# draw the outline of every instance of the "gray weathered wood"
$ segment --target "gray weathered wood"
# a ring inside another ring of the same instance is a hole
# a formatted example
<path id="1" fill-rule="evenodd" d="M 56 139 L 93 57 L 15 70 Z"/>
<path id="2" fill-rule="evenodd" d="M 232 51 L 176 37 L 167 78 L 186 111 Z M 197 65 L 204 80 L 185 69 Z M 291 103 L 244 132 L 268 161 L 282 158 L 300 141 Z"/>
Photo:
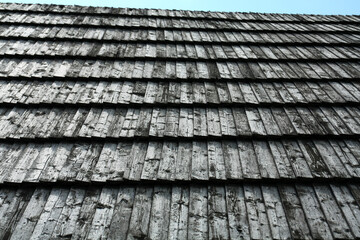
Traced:
<path id="1" fill-rule="evenodd" d="M 124 174 L 124 178 L 126 179 L 138 181 L 140 179 L 145 158 L 147 146 L 147 143 L 141 142 L 134 142 L 132 148 L 130 155 L 131 157 L 127 163 Z"/>
<path id="2" fill-rule="evenodd" d="M 355 237 L 351 234 L 351 230 L 348 225 L 345 218 L 344 218 L 340 208 L 339 208 L 338 204 L 331 191 L 330 187 L 326 186 L 320 185 L 315 184 L 314 186 L 315 192 L 320 203 L 323 211 L 328 223 L 334 237 L 334 238 L 339 239 L 341 238 L 345 239 L 349 239 Z"/>
<path id="3" fill-rule="evenodd" d="M 208 186 L 208 215 L 209 235 L 209 239 L 230 239 L 229 231 L 229 227 L 227 214 L 226 199 L 225 197 L 226 195 L 224 187 L 220 186 Z"/>
<path id="4" fill-rule="evenodd" d="M 87 235 L 87 239 L 96 239 L 107 238 L 108 231 L 111 221 L 112 215 L 113 217 L 114 206 L 116 202 L 116 198 L 118 195 L 118 188 L 103 188 L 99 198 L 98 204 L 94 213 L 92 221 L 91 226 Z"/>
<path id="5" fill-rule="evenodd" d="M 29 202 L 35 190 L 31 189 L 19 189 L 15 191 L 14 189 L 10 189 L 10 191 L 5 190 L 7 189 L 2 189 L 3 192 L 2 195 L 5 193 L 6 197 L 1 205 L 1 209 L 0 214 L 2 220 L 0 223 L 0 236 L 3 238 L 7 236 L 9 239 L 11 234 L 15 234 L 17 230 L 19 224 L 24 214 Z M 28 228 L 24 227 L 24 232 L 34 227 L 36 223 L 30 222 Z M 24 237 L 18 231 L 17 236 L 19 238 Z M 32 209 L 34 210 L 33 215 L 40 209 Z M 39 198 L 43 197 L 38 190 Z M 27 237 L 32 233 L 29 232 L 27 236 Z"/>
<path id="6" fill-rule="evenodd" d="M 253 108 L 245 108 L 246 116 L 247 116 L 251 131 L 253 135 L 267 135 L 266 131 L 259 113 L 257 109 Z"/>
<path id="7" fill-rule="evenodd" d="M 170 210 L 170 221 L 169 226 L 168 239 L 172 240 L 179 239 L 183 239 L 187 238 L 188 234 L 188 225 L 189 203 L 189 188 L 185 187 L 180 187 L 174 186 L 172 189 L 171 201 Z"/>
<path id="8" fill-rule="evenodd" d="M 288 157 L 293 169 L 296 176 L 299 177 L 308 178 L 312 178 L 312 173 L 304 156 L 297 142 L 293 141 L 282 141 L 282 143 L 287 153 Z"/>
<path id="9" fill-rule="evenodd" d="M 88 188 L 85 194 L 84 199 L 81 206 L 80 213 L 77 220 L 74 224 L 74 228 L 75 230 L 72 235 L 72 238 L 76 239 L 80 239 L 87 235 L 87 234 L 91 228 L 92 222 L 96 208 L 99 202 L 99 198 L 102 190 L 103 189 L 95 187 L 93 188 Z M 61 207 L 60 210 L 62 210 Z"/>
<path id="10" fill-rule="evenodd" d="M 10 239 L 28 239 L 31 235 L 33 231 L 36 226 L 36 222 L 39 217 L 40 217 L 44 207 L 45 206 L 50 193 L 51 192 L 47 189 L 36 189 L 29 202 L 24 212 L 18 222 L 12 234 Z M 28 220 L 30 219 L 31 221 Z"/>
<path id="11" fill-rule="evenodd" d="M 190 142 L 179 142 L 178 151 L 178 153 L 176 165 L 176 179 L 181 180 L 189 180 L 192 176 L 192 160 L 193 152 L 192 154 L 193 148 L 193 144 Z"/>
<path id="12" fill-rule="evenodd" d="M 108 236 L 107 234 L 108 239 L 126 239 L 126 235 L 129 225 L 131 215 L 133 208 L 133 204 L 135 189 L 133 188 L 120 188 L 117 196 L 115 205 L 112 216 L 110 226 L 109 224 Z"/>
<path id="13" fill-rule="evenodd" d="M 195 185 L 190 187 L 189 213 L 188 222 L 188 233 L 187 237 L 190 239 L 208 239 L 208 231 L 209 233 L 208 226 L 208 190 L 204 187 Z"/>
<path id="14" fill-rule="evenodd" d="M 243 187 L 239 186 L 231 185 L 226 185 L 226 196 L 227 212 L 229 224 L 229 232 L 231 239 L 250 239 L 249 227 L 248 218 Z"/>
<path id="15" fill-rule="evenodd" d="M 208 155 L 209 179 L 226 179 L 226 164 L 224 161 L 223 150 L 221 142 L 215 141 L 208 141 L 207 144 Z"/>
<path id="16" fill-rule="evenodd" d="M 64 189 L 54 188 L 51 192 L 42 212 L 31 236 L 32 239 L 50 239 L 52 233 L 55 228 L 63 208 L 65 205 L 67 197 L 69 193 L 69 189 Z"/>
<path id="17" fill-rule="evenodd" d="M 294 171 L 293 173 L 292 167 L 288 158 L 285 150 L 281 142 L 277 141 L 269 141 L 269 147 L 275 164 L 280 178 L 294 178 L 295 176 Z"/>
<path id="18" fill-rule="evenodd" d="M 279 185 L 279 191 L 283 205 L 287 220 L 290 230 L 292 238 L 297 239 L 312 239 L 312 235 L 311 235 L 307 220 L 306 219 L 305 214 L 295 188 L 289 185 Z"/>
<path id="19" fill-rule="evenodd" d="M 207 146 L 206 142 L 201 142 L 195 141 L 193 142 L 192 153 L 191 174 L 192 179 L 204 180 L 208 180 L 209 179 L 209 175 L 208 170 L 209 170 L 208 165 L 208 157 Z"/>
<path id="20" fill-rule="evenodd" d="M 241 163 L 238 147 L 236 143 L 237 142 L 229 141 L 223 141 L 222 143 L 222 147 L 225 165 L 226 178 L 229 179 L 242 179 L 243 177 Z"/>
<path id="21" fill-rule="evenodd" d="M 136 191 L 132 214 L 131 215 L 129 226 L 127 234 L 127 239 L 132 239 L 143 238 L 148 236 L 149 225 L 151 205 L 153 190 L 152 188 L 144 187 L 139 187 Z"/>
<path id="22" fill-rule="evenodd" d="M 151 213 L 149 225 L 149 239 L 168 239 L 169 232 L 170 212 L 171 190 L 169 187 L 160 187 L 154 186 L 154 195 L 153 197 Z"/>
<path id="23" fill-rule="evenodd" d="M 174 142 L 164 142 L 163 146 L 162 153 L 159 165 L 157 177 L 158 179 L 171 180 L 175 180 L 176 169 L 175 166 L 177 166 L 177 161 L 178 143 Z"/>
<path id="24" fill-rule="evenodd" d="M 322 239 L 333 239 L 329 226 L 324 215 L 322 211 L 318 200 L 315 194 L 315 192 L 312 186 L 304 185 L 296 185 L 296 189 L 308 223 L 312 234 L 313 238 Z"/>
<path id="25" fill-rule="evenodd" d="M 254 148 L 260 172 L 262 177 L 265 178 L 279 178 L 279 175 L 273 158 L 268 145 L 267 142 L 263 141 L 253 141 Z"/>
<path id="26" fill-rule="evenodd" d="M 75 188 L 71 188 L 70 190 L 64 206 L 60 215 L 57 221 L 56 227 L 55 227 L 53 232 L 50 238 L 60 238 L 66 236 L 71 236 L 74 234 L 75 230 L 75 224 L 77 220 L 80 213 L 81 207 L 81 205 L 84 199 L 85 195 L 85 190 L 83 189 Z"/>
<path id="27" fill-rule="evenodd" d="M 147 152 L 145 157 L 144 164 L 142 171 L 141 178 L 142 179 L 156 180 L 157 178 L 158 171 L 159 167 L 159 165 L 162 155 L 163 144 L 160 142 L 156 142 L 150 141 L 148 145 Z"/>
<path id="28" fill-rule="evenodd" d="M 360 227 L 359 223 L 360 217 L 359 212 L 360 214 L 360 209 L 352 195 L 350 191 L 347 187 L 338 185 L 330 185 L 332 191 L 338 204 L 338 205 L 342 211 L 343 215 L 346 219 L 348 224 L 352 231 L 353 235 L 357 238 L 359 237 L 360 231 Z"/>
<path id="29" fill-rule="evenodd" d="M 277 187 L 273 186 L 262 186 L 262 190 L 265 204 L 268 218 L 273 239 L 291 239 L 290 231 L 284 209 L 279 195 Z"/>
<path id="30" fill-rule="evenodd" d="M 251 239 L 271 239 L 272 237 L 269 223 L 267 217 L 266 210 L 260 187 L 251 185 L 244 185 L 244 189 L 245 199 L 248 216 L 249 223 L 249 227 Z"/>

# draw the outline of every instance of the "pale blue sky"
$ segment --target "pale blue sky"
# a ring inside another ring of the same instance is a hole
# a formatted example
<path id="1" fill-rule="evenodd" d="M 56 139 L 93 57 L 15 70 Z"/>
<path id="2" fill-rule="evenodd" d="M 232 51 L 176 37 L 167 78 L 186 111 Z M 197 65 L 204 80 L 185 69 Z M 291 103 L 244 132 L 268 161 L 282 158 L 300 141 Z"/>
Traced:
<path id="1" fill-rule="evenodd" d="M 118 7 L 143 8 L 181 9 L 188 10 L 199 10 L 228 11 L 249 12 L 292 13 L 328 14 L 360 14 L 360 0 L 90 0 L 25 0 L 15 1 L 10 2 L 31 3 L 47 3 L 60 4 L 101 6 Z M 9 2 L 7 1 L 0 1 L 1 2 Z"/>

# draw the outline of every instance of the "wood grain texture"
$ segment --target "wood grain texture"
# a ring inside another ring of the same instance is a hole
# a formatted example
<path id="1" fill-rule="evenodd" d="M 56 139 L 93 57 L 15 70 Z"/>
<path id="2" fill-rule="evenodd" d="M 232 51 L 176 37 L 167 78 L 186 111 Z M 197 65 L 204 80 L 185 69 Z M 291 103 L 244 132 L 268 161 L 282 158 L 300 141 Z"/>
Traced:
<path id="1" fill-rule="evenodd" d="M 217 238 L 226 239 L 241 238 L 245 239 L 256 238 L 293 239 L 331 238 L 353 238 L 358 234 L 357 221 L 358 203 L 354 200 L 358 198 L 357 193 L 359 186 L 341 184 L 333 185 L 321 184 L 311 185 L 297 184 L 296 186 L 280 184 L 276 186 L 266 185 L 210 185 L 205 186 L 193 185 L 180 187 L 176 186 L 114 187 L 96 187 L 74 188 L 69 191 L 67 188 L 42 188 L 22 190 L 21 188 L 1 188 L 0 193 L 0 213 L 3 218 L 1 232 L 12 239 L 18 239 L 31 237 L 35 239 L 58 237 L 79 239 L 86 238 L 96 239 L 105 238 L 115 239 L 119 237 L 131 239 L 141 237 L 174 239 L 181 237 L 212 239 Z M 340 218 L 341 222 L 333 220 Z"/>
<path id="2" fill-rule="evenodd" d="M 309 118 L 305 121 L 301 120 L 311 113 L 309 108 L 302 107 L 298 108 L 225 108 L 221 107 L 215 108 L 211 107 L 197 108 L 167 107 L 161 108 L 153 107 L 139 108 L 133 107 L 114 109 L 95 107 L 90 109 L 82 108 L 36 108 L 12 107 L 4 108 L 0 114 L 0 120 L 4 130 L 0 133 L 0 137 L 13 139 L 22 138 L 30 139 L 41 138 L 81 137 L 86 138 L 110 138 L 157 137 L 176 137 L 189 138 L 207 136 L 211 137 L 262 136 L 325 135 L 349 135 L 360 134 L 347 128 L 339 115 L 334 112 L 331 107 L 312 107 L 311 111 L 323 111 L 322 119 Z M 352 108 L 352 115 L 346 115 L 346 121 L 353 125 L 358 124 L 360 113 L 359 108 Z M 45 135 L 41 124 L 35 125 L 36 122 L 52 121 L 53 123 L 47 127 Z M 337 111 L 347 112 L 346 107 L 336 107 Z M 327 127 L 323 129 L 323 121 L 328 121 Z"/>
<path id="3" fill-rule="evenodd" d="M 360 83 L 359 16 L 243 13 L 71 6 L 32 4 L 0 3 L 0 239 L 351 239 L 360 238 L 360 188 L 358 182 L 360 175 Z"/>
<path id="4" fill-rule="evenodd" d="M 3 174 L 0 183 L 49 183 L 62 181 L 88 183 L 97 183 L 146 180 L 159 181 L 199 180 L 203 181 L 212 180 L 272 179 L 294 179 L 301 178 L 314 179 L 319 178 L 323 179 L 340 178 L 345 179 L 356 178 L 360 177 L 359 164 L 358 141 L 347 141 L 346 143 L 341 140 L 321 141 L 300 140 L 268 141 L 203 141 L 122 141 L 110 143 L 57 143 L 1 144 L 2 157 L 0 159 L 0 166 Z M 32 165 L 23 163 L 23 167 L 18 167 L 25 155 L 27 163 L 33 161 Z M 23 175 L 18 175 L 20 170 Z M 36 155 L 30 154 L 35 151 Z"/>

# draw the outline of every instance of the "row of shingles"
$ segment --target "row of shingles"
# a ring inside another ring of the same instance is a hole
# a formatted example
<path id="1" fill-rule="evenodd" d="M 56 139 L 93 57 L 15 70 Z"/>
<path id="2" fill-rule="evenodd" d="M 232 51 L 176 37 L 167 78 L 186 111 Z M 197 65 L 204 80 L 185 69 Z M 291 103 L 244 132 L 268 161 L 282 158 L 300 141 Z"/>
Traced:
<path id="1" fill-rule="evenodd" d="M 252 43 L 256 44 L 263 43 L 276 43 L 283 44 L 292 43 L 325 44 L 329 45 L 334 44 L 358 44 L 360 35 L 354 33 L 350 34 L 340 33 L 342 34 L 330 33 L 305 33 L 297 32 L 293 33 L 287 32 L 271 32 L 227 31 L 223 29 L 211 32 L 194 30 L 168 30 L 158 29 L 154 30 L 130 29 L 125 30 L 120 28 L 112 29 L 105 28 L 71 27 L 58 26 L 54 27 L 37 25 L 31 26 L 12 25 L 2 24 L 0 27 L 0 37 L 4 38 L 41 39 L 46 39 L 51 40 L 55 38 L 74 41 L 79 40 L 106 41 L 110 41 L 114 42 L 121 41 L 147 41 L 151 42 L 158 41 L 173 42 L 220 43 Z"/>
<path id="2" fill-rule="evenodd" d="M 359 32 L 360 30 L 357 23 L 340 24 L 334 23 L 329 24 L 325 23 L 289 23 L 267 22 L 257 22 L 229 21 L 225 19 L 221 20 L 194 20 L 186 19 L 142 17 L 109 17 L 95 16 L 89 17 L 85 16 L 73 15 L 43 14 L 21 13 L 11 13 L 13 12 L 3 13 L 0 12 L 0 22 L 4 24 L 21 24 L 58 26 L 85 27 L 98 27 L 96 26 L 115 28 L 121 27 L 126 28 L 138 28 L 142 29 L 146 28 L 155 29 L 189 29 L 206 30 L 208 31 L 222 29 L 222 30 L 243 31 L 288 31 L 295 32 L 299 31 L 310 32 Z"/>
<path id="3" fill-rule="evenodd" d="M 139 181 L 217 181 L 238 180 L 285 179 L 289 180 L 304 179 L 332 180 L 337 179 L 360 179 L 360 145 L 358 141 L 352 140 L 333 140 L 327 141 L 317 140 L 230 141 L 183 141 L 179 142 L 167 141 L 132 141 L 102 144 L 98 143 L 32 143 L 0 144 L 0 183 L 38 183 L 61 182 L 71 183 L 75 182 L 84 183 L 98 182 Z"/>
<path id="4" fill-rule="evenodd" d="M 358 16 L 323 15 L 312 15 L 290 14 L 273 14 L 251 13 L 227 12 L 214 12 L 194 11 L 174 10 L 152 9 L 115 8 L 101 7 L 91 7 L 68 5 L 68 6 L 40 4 L 14 4 L 2 3 L 0 6 L 0 10 L 5 11 L 10 11 L 48 13 L 73 14 L 98 15 L 105 16 L 103 15 L 114 16 L 130 16 L 134 17 L 138 16 L 157 17 L 187 18 L 194 19 L 216 19 L 220 20 L 224 19 L 228 20 L 255 21 L 262 21 L 281 22 L 285 21 L 296 22 L 300 21 L 303 22 L 316 22 L 320 21 L 325 22 L 358 22 L 360 19 Z"/>
<path id="5" fill-rule="evenodd" d="M 246 62 L 242 60 L 227 62 L 217 61 L 140 61 L 127 60 L 125 61 L 118 60 L 110 61 L 96 60 L 64 59 L 22 58 L 13 57 L 0 59 L 0 77 L 14 77 L 51 78 L 55 77 L 62 78 L 64 77 L 91 80 L 100 79 L 142 79 L 165 79 L 190 80 L 205 79 L 209 80 L 219 79 L 228 80 L 232 79 L 236 80 L 245 79 L 266 79 L 269 81 L 276 79 L 317 79 L 321 80 L 338 78 L 345 79 L 355 79 L 360 77 L 359 62 L 353 61 L 345 62 L 333 60 L 329 61 L 303 62 L 295 60 L 290 62 L 274 62 L 260 61 L 253 60 Z"/>
<path id="6" fill-rule="evenodd" d="M 144 16 L 165 17 L 207 19 L 228 19 L 246 21 L 296 21 L 314 22 L 318 21 L 331 22 L 344 21 L 346 22 L 359 21 L 359 16 L 322 15 L 312 15 L 290 14 L 273 14 L 251 13 L 227 12 L 213 12 L 195 11 L 173 10 L 151 9 L 114 8 L 103 7 L 99 8 L 78 6 L 67 6 L 39 4 L 2 4 L 0 7 L 1 10 L 9 11 L 16 11 L 56 13 L 71 13 L 95 15 L 105 15 Z"/>
<path id="7" fill-rule="evenodd" d="M 12 239 L 24 238 L 39 239 L 67 238 L 72 239 L 136 239 L 140 238 L 159 239 L 289 239 L 351 239 L 360 237 L 359 200 L 359 185 L 329 185 L 319 184 L 309 185 L 305 184 L 272 186 L 268 185 L 246 185 L 225 185 L 158 186 L 126 187 L 58 188 L 15 189 L 4 188 L 0 190 L 0 199 L 3 203 L 0 208 L 1 219 L 0 236 Z"/>
<path id="8" fill-rule="evenodd" d="M 167 59 L 171 60 L 190 59 L 197 59 L 201 60 L 206 59 L 225 59 L 231 61 L 238 61 L 244 59 L 263 59 L 282 60 L 291 59 L 328 60 L 349 59 L 351 60 L 360 59 L 360 47 L 303 46 L 299 45 L 287 46 L 270 46 L 234 44 L 235 45 L 222 45 L 214 44 L 210 45 L 198 44 L 166 44 L 162 43 L 158 44 L 154 43 L 96 43 L 90 42 L 52 41 L 0 40 L 0 56 L 5 56 L 21 55 L 26 58 L 27 56 L 50 57 L 73 57 L 97 59 L 98 58 L 110 60 L 119 59 L 130 59 L 145 58 L 149 60 L 153 60 Z"/>
<path id="9" fill-rule="evenodd" d="M 357 81 L 347 82 L 334 81 L 324 82 L 308 82 L 304 81 L 286 82 L 215 82 L 190 82 L 116 81 L 50 81 L 41 82 L 34 80 L 0 80 L 0 103 L 11 104 L 98 104 L 105 104 L 122 106 L 153 105 L 163 106 L 167 104 L 171 106 L 183 104 L 189 106 L 194 104 L 200 106 L 223 104 L 229 106 L 254 106 L 281 105 L 312 104 L 316 105 L 356 103 L 360 102 L 360 85 Z"/>
<path id="10" fill-rule="evenodd" d="M 152 108 L 148 107 L 136 108 L 102 108 L 98 107 L 86 108 L 31 107 L 0 108 L 0 118 L 1 130 L 0 139 L 17 139 L 21 138 L 30 139 L 38 138 L 42 139 L 51 138 L 59 139 L 64 137 L 71 138 L 147 138 L 155 139 L 165 137 L 173 138 L 180 137 L 186 139 L 196 139 L 206 137 L 214 139 L 228 137 L 232 139 L 239 138 L 247 138 L 259 136 L 263 138 L 298 136 L 310 137 L 311 135 L 322 136 L 332 136 L 341 135 L 350 137 L 360 135 L 360 110 L 356 107 L 283 107 L 265 107 L 233 107 L 223 108 L 184 107 L 180 108 L 170 107 L 162 108 L 158 107 Z"/>

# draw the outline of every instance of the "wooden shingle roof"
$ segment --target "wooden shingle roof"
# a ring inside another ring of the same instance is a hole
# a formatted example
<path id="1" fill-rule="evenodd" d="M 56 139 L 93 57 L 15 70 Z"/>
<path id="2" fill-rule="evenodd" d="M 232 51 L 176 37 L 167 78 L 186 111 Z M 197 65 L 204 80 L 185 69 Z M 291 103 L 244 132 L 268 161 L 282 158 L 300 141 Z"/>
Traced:
<path id="1" fill-rule="evenodd" d="M 360 239 L 360 16 L 240 13 L 116 8 L 0 3 L 0 239 L 328 239 Z"/>

